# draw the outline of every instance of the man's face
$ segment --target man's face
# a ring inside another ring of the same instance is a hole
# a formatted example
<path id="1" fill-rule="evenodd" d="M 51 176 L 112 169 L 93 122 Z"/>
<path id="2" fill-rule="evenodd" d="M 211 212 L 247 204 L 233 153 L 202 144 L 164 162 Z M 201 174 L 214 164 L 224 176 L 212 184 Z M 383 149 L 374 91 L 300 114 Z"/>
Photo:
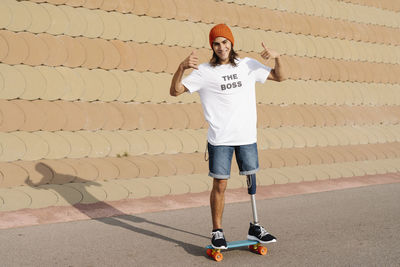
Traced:
<path id="1" fill-rule="evenodd" d="M 221 63 L 228 63 L 229 61 L 229 56 L 231 49 L 231 42 L 227 39 L 223 37 L 217 37 L 213 42 L 213 49 L 214 51 L 221 61 Z"/>

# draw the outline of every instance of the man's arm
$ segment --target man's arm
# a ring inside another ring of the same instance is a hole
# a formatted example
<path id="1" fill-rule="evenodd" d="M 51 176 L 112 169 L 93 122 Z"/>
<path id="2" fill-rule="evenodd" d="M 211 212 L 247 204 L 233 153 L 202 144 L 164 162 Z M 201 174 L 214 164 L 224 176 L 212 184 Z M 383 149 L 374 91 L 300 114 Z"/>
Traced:
<path id="1" fill-rule="evenodd" d="M 268 77 L 269 80 L 272 80 L 280 82 L 286 80 L 286 76 L 284 75 L 284 71 L 282 70 L 282 66 L 281 61 L 279 56 L 275 58 L 275 65 L 274 69 L 272 69 L 269 76 Z"/>
<path id="2" fill-rule="evenodd" d="M 263 57 L 266 61 L 270 58 L 271 58 L 275 60 L 275 65 L 274 69 L 272 69 L 268 77 L 269 80 L 272 80 L 280 82 L 284 80 L 286 80 L 286 78 L 283 67 L 282 66 L 282 62 L 280 58 L 280 54 L 277 52 L 271 49 L 266 48 L 266 47 L 263 42 L 262 45 L 264 49 L 261 53 L 262 59 Z"/>
<path id="3" fill-rule="evenodd" d="M 183 67 L 180 64 L 172 79 L 170 90 L 170 95 L 173 96 L 178 96 L 187 91 L 189 90 L 181 83 L 184 71 Z"/>
<path id="4" fill-rule="evenodd" d="M 185 70 L 191 68 L 198 69 L 198 57 L 196 56 L 194 50 L 179 66 L 172 79 L 170 89 L 170 95 L 173 96 L 178 96 L 185 92 L 189 91 L 188 90 L 182 83 L 182 78 Z"/>

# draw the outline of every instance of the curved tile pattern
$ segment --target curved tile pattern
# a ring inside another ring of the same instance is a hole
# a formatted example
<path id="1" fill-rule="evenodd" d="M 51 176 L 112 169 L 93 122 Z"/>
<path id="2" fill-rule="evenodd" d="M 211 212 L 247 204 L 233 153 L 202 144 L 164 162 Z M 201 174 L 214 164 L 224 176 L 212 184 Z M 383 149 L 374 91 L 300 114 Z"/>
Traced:
<path id="1" fill-rule="evenodd" d="M 400 67 L 398 16 L 390 9 L 372 8 L 364 1 L 348 3 L 330 0 L 316 1 L 308 0 L 300 5 L 295 1 L 248 1 L 238 0 L 216 1 L 175 0 L 157 1 L 91 1 L 59 0 L 22 1 L 9 0 L 0 2 L 0 134 L 0 210 L 13 210 L 148 197 L 204 192 L 210 190 L 212 181 L 207 175 L 208 167 L 204 158 L 207 130 L 198 94 L 185 94 L 179 97 L 169 96 L 169 84 L 178 64 L 195 49 L 202 63 L 209 60 L 208 31 L 214 23 L 226 22 L 231 26 L 236 38 L 235 46 L 241 57 L 250 56 L 260 60 L 261 41 L 282 53 L 289 79 L 282 83 L 269 82 L 257 86 L 259 154 L 261 171 L 257 175 L 260 186 L 399 172 L 400 142 L 399 128 L 400 96 L 399 79 Z M 229 188 L 245 188 L 245 184 L 234 164 Z M 273 61 L 266 61 L 267 65 L 273 67 Z"/>
<path id="2" fill-rule="evenodd" d="M 328 33 L 335 37 L 338 29 L 343 29 L 338 25 L 343 24 L 348 28 L 354 28 L 353 32 L 357 32 L 360 27 L 372 28 L 370 31 L 375 27 L 379 27 L 384 29 L 391 29 L 388 27 L 379 26 L 382 25 L 387 25 L 387 23 L 373 21 L 369 18 L 378 18 L 392 22 L 390 27 L 393 27 L 393 23 L 398 24 L 400 20 L 394 15 L 397 13 L 363 7 L 358 7 L 362 10 L 353 14 L 354 11 L 348 11 L 355 7 L 354 5 L 350 5 L 350 7 L 342 7 L 338 8 L 337 5 L 344 5 L 338 3 L 335 1 L 329 1 L 337 8 L 325 9 L 326 10 L 339 10 L 332 16 L 328 16 L 324 13 L 320 13 L 317 15 L 311 12 L 314 8 L 306 9 L 306 14 L 298 14 L 300 9 L 292 1 L 288 6 L 296 9 L 281 10 L 275 7 L 270 9 L 262 8 L 249 7 L 245 5 L 227 4 L 229 3 L 216 2 L 209 0 L 204 2 L 202 7 L 208 6 L 210 12 L 204 12 L 205 17 L 202 16 L 202 21 L 206 23 L 217 23 L 215 13 L 219 10 L 235 10 L 232 17 L 240 18 L 240 26 L 256 28 L 263 27 L 266 29 L 274 29 L 278 31 L 295 31 L 297 30 L 287 26 L 293 24 L 289 22 L 293 20 L 300 21 L 306 21 L 311 19 L 318 20 L 316 24 L 320 25 L 324 24 L 323 29 L 329 29 Z M 173 12 L 168 15 L 163 13 L 161 16 L 168 19 L 172 16 L 178 20 L 186 20 L 185 16 L 181 17 L 181 12 L 174 12 L 175 4 L 166 4 L 167 8 L 163 11 Z M 274 17 L 273 21 L 277 21 L 282 20 L 275 27 L 271 24 L 271 20 L 260 24 L 260 22 L 265 17 Z M 155 12 L 157 15 L 157 5 L 153 5 L 145 8 L 150 11 L 144 17 L 146 18 Z M 139 16 L 143 15 L 143 10 L 137 5 L 132 11 L 132 12 Z M 194 6 L 196 5 L 195 1 L 190 1 L 187 3 L 178 5 L 181 7 L 186 6 Z M 359 18 L 357 23 L 352 21 L 359 15 L 366 14 L 370 14 L 363 19 Z M 228 21 L 230 25 L 235 25 L 238 23 L 234 20 L 232 21 L 227 18 L 221 18 L 222 21 Z M 67 5 L 88 7 L 83 3 L 74 4 L 66 2 Z M 14 6 L 20 6 L 18 2 L 9 0 L 10 4 Z M 71 21 L 75 21 L 76 16 L 69 16 Z M 249 11 L 255 16 L 246 17 Z M 308 6 L 309 8 L 314 4 L 308 3 L 312 5 L 303 4 L 302 7 Z M 307 30 L 308 24 L 304 29 L 302 30 L 307 34 L 308 34 Z M 93 20 L 85 19 L 86 24 Z M 322 4 L 322 6 L 326 7 L 331 5 Z M 67 6 L 62 5 L 57 7 L 63 8 Z M 79 7 L 79 11 L 84 14 L 84 12 Z M 131 3 L 126 3 L 123 5 L 131 5 Z M 315 24 L 314 21 L 308 23 L 311 24 Z M 98 24 L 96 28 L 102 28 Z M 94 13 L 99 10 L 93 10 L 92 12 Z M 379 14 L 377 13 L 385 13 L 385 15 Z M 81 25 L 85 25 L 81 20 Z M 122 25 L 127 25 L 124 23 L 119 23 Z M 381 28 L 377 32 L 382 32 Z M 375 23 L 380 25 L 371 25 Z M 114 10 L 118 11 L 118 7 Z M 155 7 L 155 11 L 151 9 Z M 108 11 L 110 9 L 102 9 Z M 358 36 L 350 36 L 354 38 Z M 382 38 L 378 38 L 378 40 L 382 40 Z M 222 14 L 220 12 L 216 14 Z M 322 2 L 325 3 L 327 0 Z M 185 10 L 188 11 L 187 7 Z M 53 12 L 58 12 L 53 10 Z"/>

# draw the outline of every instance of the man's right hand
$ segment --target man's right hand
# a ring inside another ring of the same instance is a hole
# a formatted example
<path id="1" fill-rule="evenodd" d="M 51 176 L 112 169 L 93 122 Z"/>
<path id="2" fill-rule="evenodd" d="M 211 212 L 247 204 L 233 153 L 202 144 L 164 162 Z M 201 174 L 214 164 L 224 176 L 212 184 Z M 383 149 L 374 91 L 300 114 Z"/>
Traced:
<path id="1" fill-rule="evenodd" d="M 181 81 L 185 70 L 188 69 L 192 68 L 194 69 L 198 69 L 198 58 L 196 54 L 196 51 L 194 51 L 183 61 L 182 61 L 174 75 L 171 82 L 170 93 L 171 96 L 177 96 L 187 91 L 187 88 L 185 88 Z"/>
<path id="2" fill-rule="evenodd" d="M 191 68 L 198 69 L 198 58 L 196 54 L 196 51 L 193 51 L 180 65 L 183 70 L 185 70 Z"/>

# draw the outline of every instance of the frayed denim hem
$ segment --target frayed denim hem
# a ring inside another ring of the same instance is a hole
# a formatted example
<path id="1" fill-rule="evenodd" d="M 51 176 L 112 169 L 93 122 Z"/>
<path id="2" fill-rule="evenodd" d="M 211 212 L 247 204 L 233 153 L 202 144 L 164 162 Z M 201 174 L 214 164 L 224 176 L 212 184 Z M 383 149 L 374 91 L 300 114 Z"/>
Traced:
<path id="1" fill-rule="evenodd" d="M 257 168 L 257 169 L 249 171 L 240 171 L 239 174 L 242 175 L 251 175 L 256 173 L 257 171 L 258 173 L 259 168 Z"/>
<path id="2" fill-rule="evenodd" d="M 209 172 L 209 176 L 217 179 L 229 179 L 230 177 L 230 175 L 221 175 L 215 174 L 211 172 Z"/>

